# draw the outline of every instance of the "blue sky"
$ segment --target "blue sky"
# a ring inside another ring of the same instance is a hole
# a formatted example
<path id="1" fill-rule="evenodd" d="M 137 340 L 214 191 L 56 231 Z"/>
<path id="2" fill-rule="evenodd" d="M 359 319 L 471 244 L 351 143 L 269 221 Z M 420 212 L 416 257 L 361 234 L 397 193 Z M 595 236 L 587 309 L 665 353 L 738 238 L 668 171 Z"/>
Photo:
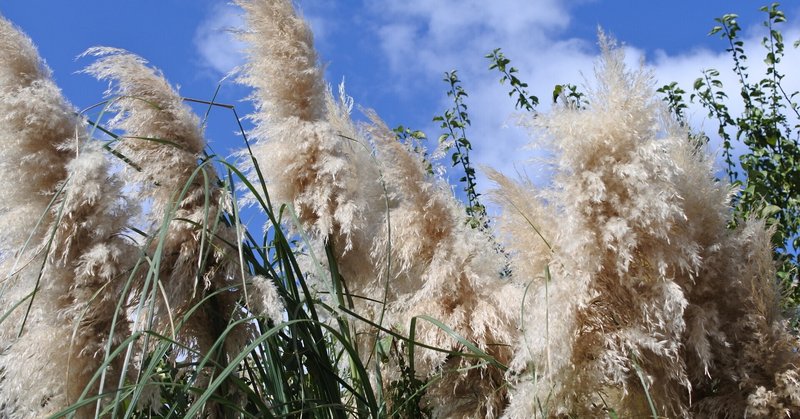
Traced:
<path id="1" fill-rule="evenodd" d="M 430 119 L 448 106 L 442 72 L 457 68 L 469 96 L 467 100 L 473 124 L 468 133 L 474 146 L 473 163 L 494 166 L 509 174 L 521 168 L 536 178 L 536 165 L 527 163 L 535 154 L 522 148 L 530 140 L 524 130 L 516 127 L 513 105 L 483 55 L 501 46 L 535 94 L 546 104 L 556 83 L 584 84 L 584 74 L 589 78 L 597 52 L 596 35 L 598 24 L 628 47 L 631 65 L 644 58 L 662 84 L 676 79 L 688 90 L 703 68 L 730 68 L 723 40 L 706 36 L 715 18 L 730 11 L 740 14 L 754 69 L 761 60 L 758 2 L 721 0 L 686 1 L 534 0 L 301 0 L 297 2 L 313 28 L 321 60 L 326 65 L 328 81 L 335 84 L 345 79 L 348 92 L 359 106 L 375 109 L 392 127 L 401 124 L 426 131 L 433 142 L 440 132 Z M 236 43 L 225 29 L 239 25 L 238 8 L 220 0 L 143 0 L 134 2 L 25 0 L 0 3 L 0 13 L 16 23 L 35 41 L 66 95 L 79 109 L 100 101 L 106 86 L 83 74 L 74 74 L 91 61 L 74 58 L 89 46 L 103 45 L 123 48 L 147 58 L 186 96 L 209 100 L 222 76 L 241 60 Z M 208 131 L 212 146 L 221 153 L 240 147 L 240 139 L 232 134 L 235 126 L 229 114 L 221 110 L 213 112 Z M 798 6 L 783 7 L 790 20 L 784 29 L 788 46 L 785 68 L 798 68 L 800 57 L 790 44 L 800 36 L 794 17 L 800 15 Z M 248 91 L 230 82 L 224 82 L 218 101 L 236 104 L 245 113 L 249 108 L 243 100 Z M 692 109 L 689 116 L 696 127 L 716 130 L 701 109 Z M 800 85 L 790 74 L 785 83 L 794 92 Z M 732 76 L 724 72 L 723 77 L 733 87 Z"/>

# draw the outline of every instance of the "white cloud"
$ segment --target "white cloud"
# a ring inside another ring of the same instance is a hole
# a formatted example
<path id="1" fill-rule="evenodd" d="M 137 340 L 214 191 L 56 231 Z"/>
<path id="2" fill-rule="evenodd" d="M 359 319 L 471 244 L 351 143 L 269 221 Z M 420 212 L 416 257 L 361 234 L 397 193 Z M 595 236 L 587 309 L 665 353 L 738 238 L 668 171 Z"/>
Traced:
<path id="1" fill-rule="evenodd" d="M 563 30 L 569 24 L 569 16 L 564 7 L 564 2 L 553 0 L 539 1 L 536 7 L 531 7 L 530 2 L 522 0 L 499 0 L 488 2 L 481 0 L 446 0 L 438 1 L 416 0 L 390 0 L 383 2 L 369 2 L 374 21 L 380 26 L 377 32 L 383 50 L 395 70 L 409 75 L 439 73 L 442 69 L 457 66 L 461 69 L 472 70 L 485 67 L 481 60 L 484 54 L 498 46 L 503 46 L 511 51 L 522 45 L 541 48 L 551 39 L 551 33 Z"/>
<path id="2" fill-rule="evenodd" d="M 195 46 L 203 60 L 204 65 L 222 74 L 226 74 L 245 61 L 243 52 L 244 44 L 238 40 L 232 31 L 239 30 L 244 26 L 240 8 L 230 5 L 217 5 L 211 9 L 209 16 L 197 29 L 194 40 Z"/>
<path id="3" fill-rule="evenodd" d="M 240 31 L 245 27 L 241 8 L 232 4 L 218 4 L 211 8 L 207 18 L 202 22 L 196 30 L 194 41 L 195 47 L 203 60 L 202 65 L 212 69 L 221 74 L 227 74 L 236 67 L 244 63 L 245 59 L 245 44 L 237 39 L 235 32 Z M 301 10 L 303 16 L 309 24 L 317 42 L 325 38 L 329 24 L 322 16 L 305 13 Z"/>

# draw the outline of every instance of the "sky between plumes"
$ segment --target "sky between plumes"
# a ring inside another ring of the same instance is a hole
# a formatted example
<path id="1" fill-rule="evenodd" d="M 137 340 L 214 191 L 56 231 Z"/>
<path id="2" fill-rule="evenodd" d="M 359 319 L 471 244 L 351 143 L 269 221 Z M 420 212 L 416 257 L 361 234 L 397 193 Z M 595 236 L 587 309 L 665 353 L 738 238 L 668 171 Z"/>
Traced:
<path id="1" fill-rule="evenodd" d="M 519 72 L 519 76 L 541 100 L 540 110 L 547 110 L 554 85 L 567 82 L 581 86 L 590 78 L 598 51 L 596 36 L 598 26 L 627 46 L 629 64 L 635 67 L 642 60 L 652 68 L 659 86 L 675 80 L 688 91 L 703 69 L 718 68 L 727 87 L 735 85 L 723 39 L 706 36 L 716 18 L 725 13 L 739 13 L 754 75 L 763 67 L 760 40 L 764 34 L 758 2 L 721 0 L 688 1 L 558 0 L 301 0 L 297 3 L 312 27 L 329 83 L 336 84 L 345 79 L 347 90 L 359 106 L 375 109 L 391 126 L 403 125 L 427 132 L 431 149 L 441 131 L 430 119 L 450 106 L 442 74 L 456 68 L 466 91 L 472 125 L 467 131 L 474 148 L 471 160 L 477 165 L 489 165 L 507 173 L 523 171 L 533 178 L 547 177 L 542 165 L 529 162 L 537 153 L 523 148 L 531 140 L 525 130 L 517 127 L 513 100 L 507 96 L 507 86 L 498 85 L 499 74 L 490 70 L 485 54 L 500 46 Z M 73 59 L 89 46 L 100 45 L 120 47 L 145 57 L 188 97 L 210 99 L 223 76 L 241 62 L 240 45 L 228 31 L 241 25 L 238 8 L 223 1 L 183 0 L 124 2 L 86 0 L 79 3 L 31 0 L 0 3 L 0 12 L 29 34 L 54 72 L 56 80 L 73 103 L 81 109 L 101 100 L 104 86 L 85 75 L 72 74 L 90 63 L 88 59 Z M 788 50 L 783 65 L 788 91 L 800 90 L 800 80 L 790 69 L 800 68 L 800 53 L 790 45 L 800 37 L 800 7 L 788 2 L 783 8 L 790 20 L 783 28 Z M 213 111 L 207 127 L 213 148 L 225 154 L 240 146 L 241 138 L 234 135 L 235 121 L 222 109 Z M 224 81 L 217 100 L 237 105 L 244 114 L 249 106 L 240 101 L 248 92 L 229 81 Z M 694 127 L 717 131 L 704 111 L 695 106 L 688 111 Z M 481 175 L 478 186 L 482 191 L 490 187 Z"/>

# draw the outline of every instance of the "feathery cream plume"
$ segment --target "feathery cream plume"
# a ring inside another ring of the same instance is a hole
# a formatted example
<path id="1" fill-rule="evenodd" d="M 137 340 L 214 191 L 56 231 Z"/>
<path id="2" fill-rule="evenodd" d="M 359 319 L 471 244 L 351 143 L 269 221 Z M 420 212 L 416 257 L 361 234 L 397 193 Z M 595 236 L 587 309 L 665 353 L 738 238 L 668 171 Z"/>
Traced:
<path id="1" fill-rule="evenodd" d="M 496 311 L 501 297 L 494 292 L 505 285 L 498 276 L 503 264 L 485 237 L 463 225 L 462 209 L 447 187 L 428 177 L 418 155 L 396 142 L 395 136 L 374 116 L 372 128 L 359 129 L 350 122 L 348 102 L 337 104 L 326 91 L 308 25 L 296 14 L 290 1 L 239 1 L 249 28 L 241 36 L 249 45 L 249 61 L 240 80 L 253 88 L 256 106 L 253 154 L 263 171 L 272 198 L 280 204 L 289 203 L 295 207 L 302 227 L 321 245 L 333 247 L 341 274 L 354 298 L 357 311 L 375 322 L 379 321 L 407 332 L 412 317 L 426 314 L 450 326 L 459 334 L 483 347 L 501 348 L 512 339 L 507 315 Z M 451 374 L 432 393 L 449 394 L 466 399 L 463 403 L 442 405 L 456 414 L 497 415 L 502 408 L 504 397 L 501 374 L 475 370 L 473 375 Z M 434 325 L 419 320 L 417 336 L 422 342 L 447 348 L 458 348 L 458 342 Z M 459 360 L 444 368 L 445 357 L 437 352 L 421 350 L 418 370 L 422 376 L 458 366 Z M 377 295 L 386 300 L 386 309 L 357 297 Z M 478 380 L 493 390 L 475 398 L 473 389 Z M 370 354 L 374 341 L 367 339 L 361 345 L 363 353 Z M 510 356 L 502 349 L 497 349 L 500 358 Z"/>
<path id="2" fill-rule="evenodd" d="M 133 180 L 138 182 L 143 194 L 152 200 L 151 219 L 157 229 L 148 251 L 159 259 L 160 270 L 153 279 L 158 283 L 150 286 L 164 289 L 164 293 L 151 292 L 141 298 L 156 298 L 156 312 L 150 313 L 159 332 L 168 334 L 177 333 L 176 339 L 197 350 L 201 357 L 210 356 L 221 365 L 238 352 L 250 330 L 245 324 L 223 337 L 230 322 L 243 315 L 238 306 L 239 293 L 232 288 L 242 283 L 234 281 L 237 265 L 233 251 L 236 241 L 235 231 L 223 222 L 221 217 L 227 195 L 217 183 L 216 173 L 210 162 L 202 156 L 205 143 L 198 119 L 159 72 L 147 66 L 145 60 L 124 50 L 108 48 L 92 48 L 85 53 L 100 58 L 84 70 L 100 79 L 108 79 L 113 83 L 108 92 L 112 109 L 116 114 L 109 126 L 124 133 L 118 150 L 142 171 L 131 171 Z M 219 354 L 210 354 L 216 340 L 225 337 Z M 138 285 L 141 290 L 148 281 L 147 270 L 142 271 Z M 209 414 L 221 414 L 212 407 L 207 407 Z M 202 373 L 200 380 L 206 379 L 210 375 Z M 207 383 L 197 382 L 200 388 Z"/>
<path id="3" fill-rule="evenodd" d="M 51 80 L 49 71 L 41 61 L 31 41 L 8 21 L 0 16 L 0 53 L 4 58 L 0 64 L 0 114 L 4 120 L 0 127 L 0 169 L 10 178 L 24 177 L 26 181 L 0 189 L 0 199 L 13 206 L 2 209 L 4 282 L 0 305 L 11 313 L 0 325 L 0 403 L 2 414 L 17 417 L 40 417 L 54 413 L 75 402 L 84 392 L 90 397 L 98 394 L 100 382 L 89 383 L 111 350 L 127 336 L 127 320 L 122 312 L 115 311 L 122 277 L 133 252 L 131 244 L 117 236 L 124 228 L 131 210 L 121 198 L 120 181 L 108 178 L 108 162 L 97 144 L 88 142 L 84 124 Z M 112 362 L 108 374 L 115 387 L 119 367 Z M 93 415 L 94 405 L 77 411 L 80 417 Z"/>
<path id="4" fill-rule="evenodd" d="M 494 195 L 504 209 L 504 222 L 516 274 L 534 275 L 539 268 L 553 276 L 531 284 L 525 304 L 524 330 L 517 343 L 510 378 L 513 388 L 506 418 L 533 417 L 545 410 L 552 415 L 604 416 L 608 407 L 625 416 L 650 415 L 650 400 L 657 414 L 669 417 L 704 416 L 738 416 L 767 412 L 796 412 L 797 406 L 788 395 L 796 377 L 796 343 L 773 308 L 778 306 L 767 230 L 759 222 L 731 231 L 726 228 L 730 215 L 727 187 L 714 179 L 711 160 L 689 140 L 685 131 L 666 121 L 647 70 L 627 71 L 623 62 L 623 51 L 600 34 L 602 55 L 586 110 L 562 105 L 533 122 L 554 148 L 556 170 L 553 187 L 538 194 L 526 192 L 521 186 L 493 174 L 500 188 Z"/>

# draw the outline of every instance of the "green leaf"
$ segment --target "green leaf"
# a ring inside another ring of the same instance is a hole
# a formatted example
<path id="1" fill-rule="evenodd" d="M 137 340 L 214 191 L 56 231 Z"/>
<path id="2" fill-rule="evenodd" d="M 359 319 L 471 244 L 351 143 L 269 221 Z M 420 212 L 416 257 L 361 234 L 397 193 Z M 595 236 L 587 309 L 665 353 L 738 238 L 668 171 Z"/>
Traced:
<path id="1" fill-rule="evenodd" d="M 564 86 L 560 84 L 556 84 L 554 88 L 552 93 L 553 99 L 553 103 L 556 103 L 564 88 Z"/>
<path id="2" fill-rule="evenodd" d="M 775 205 L 767 205 L 760 211 L 761 215 L 761 218 L 767 218 L 772 216 L 782 211 L 783 210 L 779 207 Z"/>

